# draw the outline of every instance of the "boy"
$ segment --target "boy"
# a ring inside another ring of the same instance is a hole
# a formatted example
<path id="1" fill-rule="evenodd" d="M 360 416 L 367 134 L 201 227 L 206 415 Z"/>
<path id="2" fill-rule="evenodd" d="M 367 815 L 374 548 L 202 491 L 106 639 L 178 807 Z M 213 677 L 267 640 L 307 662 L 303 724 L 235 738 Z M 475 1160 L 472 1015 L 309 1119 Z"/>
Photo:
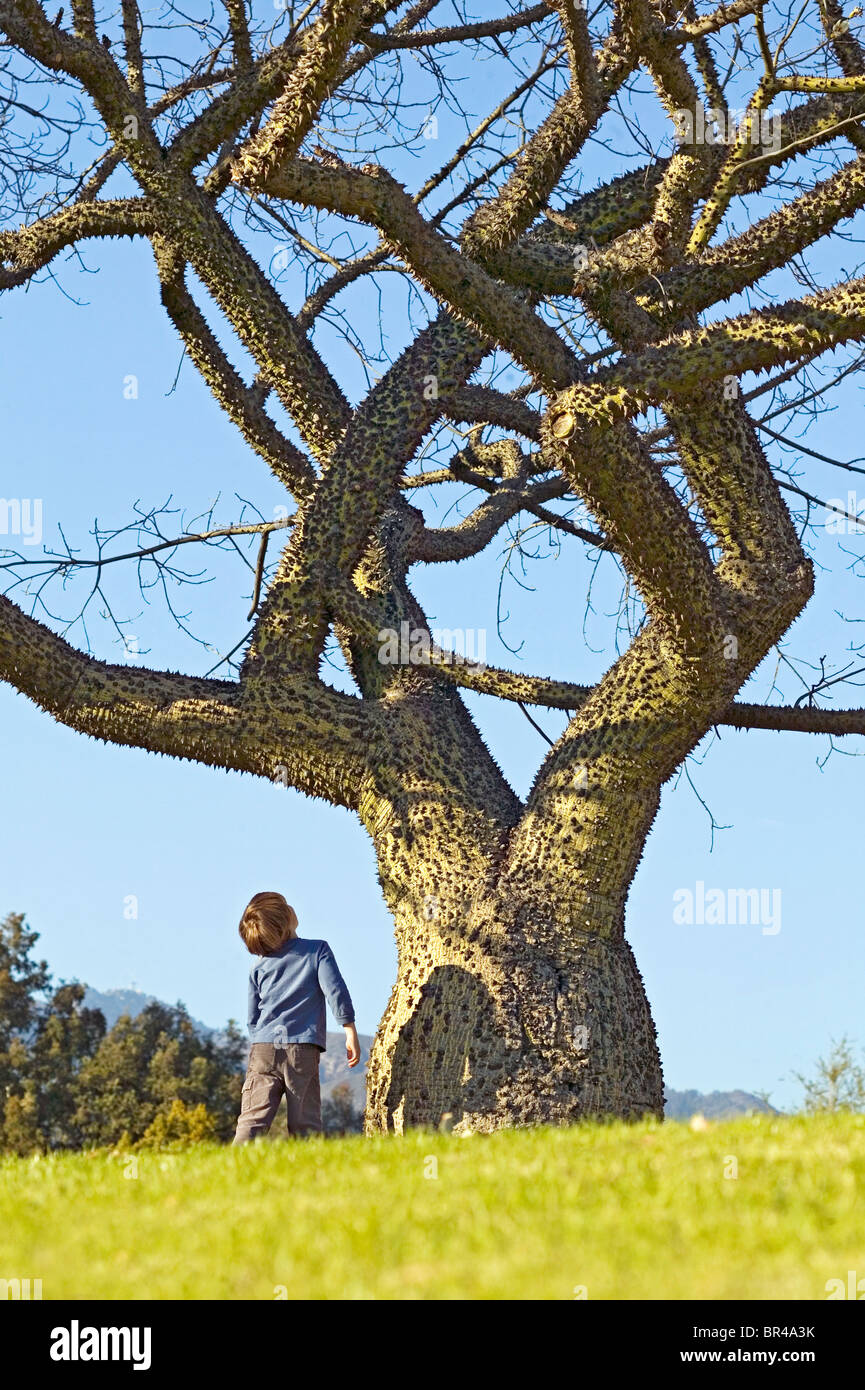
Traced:
<path id="1" fill-rule="evenodd" d="M 319 1080 L 319 1057 L 326 1047 L 325 998 L 345 1031 L 348 1066 L 354 1068 L 361 1059 L 352 1001 L 327 942 L 297 938 L 298 916 L 280 893 L 262 892 L 253 896 L 240 921 L 239 932 L 248 950 L 259 958 L 251 970 L 249 980 L 249 1034 L 251 1046 L 234 1144 L 244 1143 L 268 1132 L 284 1092 L 286 1098 L 288 1134 L 303 1135 L 322 1132 Z"/>

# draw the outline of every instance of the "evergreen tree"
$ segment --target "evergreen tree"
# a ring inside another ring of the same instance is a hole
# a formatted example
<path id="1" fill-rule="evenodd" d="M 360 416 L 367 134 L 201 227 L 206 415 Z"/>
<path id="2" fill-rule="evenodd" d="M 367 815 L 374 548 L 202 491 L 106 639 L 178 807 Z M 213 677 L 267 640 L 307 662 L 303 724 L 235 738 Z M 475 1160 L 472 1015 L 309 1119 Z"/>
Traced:
<path id="1" fill-rule="evenodd" d="M 28 1080 L 35 1092 L 39 1132 L 45 1145 L 52 1148 L 80 1147 L 83 1137 L 75 1119 L 76 1104 L 75 1087 L 80 1068 L 94 1053 L 105 1035 L 106 1022 L 101 1010 L 81 1007 L 86 987 L 79 983 L 60 984 L 39 1014 L 27 1065 Z"/>
<path id="2" fill-rule="evenodd" d="M 27 1085 L 28 1041 L 36 1026 L 41 998 L 50 987 L 46 961 L 36 961 L 31 957 L 39 934 L 28 930 L 23 913 L 9 913 L 0 923 L 0 1144 L 17 1152 L 28 1152 L 39 1145 L 35 1095 Z"/>
<path id="3" fill-rule="evenodd" d="M 82 1007 L 86 988 L 78 982 L 53 986 L 47 964 L 32 957 L 39 935 L 27 928 L 23 914 L 10 914 L 0 924 L 0 1150 L 24 1155 L 42 1150 L 143 1142 L 157 1146 L 232 1136 L 239 1106 L 244 1040 L 231 1022 L 222 1035 L 203 1037 L 196 1029 L 184 1007 L 151 1003 L 136 1019 L 124 1014 L 108 1032 L 102 1011 Z"/>
<path id="4" fill-rule="evenodd" d="M 86 1145 L 97 1146 L 140 1141 L 153 1126 L 159 1115 L 169 1115 L 177 1102 L 190 1109 L 202 1105 L 213 1118 L 213 1135 L 227 1140 L 233 1132 L 239 1105 L 243 1043 L 235 1027 L 231 1024 L 222 1039 L 206 1038 L 199 1035 L 182 1004 L 172 1008 L 154 1001 L 135 1018 L 123 1014 L 100 1043 L 93 1056 L 85 1062 L 75 1080 L 75 1123 Z"/>
<path id="5" fill-rule="evenodd" d="M 795 1072 L 794 1077 L 803 1088 L 803 1108 L 806 1113 L 832 1113 L 843 1110 L 862 1113 L 865 1109 L 865 1068 L 857 1061 L 852 1042 L 845 1035 L 838 1041 L 832 1041 L 828 1056 L 818 1058 L 813 1075 L 809 1077 Z"/>

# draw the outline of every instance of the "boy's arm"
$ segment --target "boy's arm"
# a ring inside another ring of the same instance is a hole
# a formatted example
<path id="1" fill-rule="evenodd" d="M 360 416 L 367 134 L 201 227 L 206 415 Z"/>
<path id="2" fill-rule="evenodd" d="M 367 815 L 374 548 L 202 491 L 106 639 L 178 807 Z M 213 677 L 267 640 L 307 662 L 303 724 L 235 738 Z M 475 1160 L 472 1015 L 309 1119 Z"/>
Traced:
<path id="1" fill-rule="evenodd" d="M 347 987 L 340 973 L 331 949 L 327 943 L 322 943 L 318 961 L 318 979 L 334 1018 L 343 1026 L 346 1036 L 346 1045 L 349 1067 L 354 1067 L 359 1063 L 361 1054 L 352 1001 Z"/>
<path id="2" fill-rule="evenodd" d="M 346 1048 L 349 1069 L 355 1067 L 361 1061 L 361 1052 L 359 1040 L 355 1023 L 344 1025 L 346 1040 Z"/>
<path id="3" fill-rule="evenodd" d="M 257 982 L 255 975 L 254 966 L 249 976 L 248 995 L 248 1025 L 250 1032 L 256 1027 L 258 1020 L 260 1006 Z"/>

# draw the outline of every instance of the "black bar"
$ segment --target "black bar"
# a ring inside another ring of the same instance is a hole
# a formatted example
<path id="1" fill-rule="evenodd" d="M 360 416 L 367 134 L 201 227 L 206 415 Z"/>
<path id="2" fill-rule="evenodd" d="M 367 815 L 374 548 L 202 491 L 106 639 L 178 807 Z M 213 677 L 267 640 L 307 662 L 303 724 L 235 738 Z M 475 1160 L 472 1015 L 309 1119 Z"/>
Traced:
<path id="1" fill-rule="evenodd" d="M 860 1362 L 865 1327 L 864 1310 L 839 1305 L 854 1300 L 687 1302 L 621 1301 L 523 1302 L 516 1320 L 507 1303 L 492 1301 L 465 1309 L 452 1303 L 444 1315 L 436 1302 L 402 1301 L 397 1312 L 386 1307 L 371 1311 L 368 1303 L 306 1302 L 295 1301 L 95 1301 L 91 1302 L 11 1301 L 0 1304 L 0 1328 L 5 1354 L 17 1347 L 29 1374 L 52 1378 L 116 1376 L 218 1375 L 221 1383 L 235 1371 L 245 1382 L 307 1374 L 305 1365 L 293 1365 L 293 1347 L 322 1347 L 322 1370 L 333 1367 L 334 1343 L 352 1381 L 364 1360 L 376 1361 L 376 1323 L 386 1364 L 405 1381 L 406 1363 L 393 1360 L 400 1346 L 417 1359 L 419 1332 L 424 1338 L 420 1370 L 438 1363 L 444 1381 L 469 1373 L 474 1356 L 464 1361 L 458 1347 L 471 1347 L 484 1365 L 529 1353 L 537 1370 L 564 1357 L 571 1376 L 634 1369 L 661 1374 L 676 1366 L 695 1376 L 714 1366 L 733 1374 L 742 1366 L 785 1371 L 789 1366 L 825 1373 Z"/>

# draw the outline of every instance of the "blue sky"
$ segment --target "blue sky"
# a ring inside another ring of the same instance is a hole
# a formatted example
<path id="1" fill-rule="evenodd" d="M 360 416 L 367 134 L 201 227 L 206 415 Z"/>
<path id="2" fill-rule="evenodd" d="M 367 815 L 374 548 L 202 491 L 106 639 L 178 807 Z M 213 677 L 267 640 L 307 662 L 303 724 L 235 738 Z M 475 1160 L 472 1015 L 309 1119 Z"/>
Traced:
<path id="1" fill-rule="evenodd" d="M 185 1005 L 208 1024 L 244 1016 L 248 959 L 235 931 L 240 912 L 253 891 L 277 887 L 296 905 L 303 934 L 328 937 L 355 998 L 361 1031 L 374 1031 L 395 975 L 395 950 L 367 836 L 351 815 L 276 786 L 89 740 L 57 725 L 5 685 L 0 688 L 0 739 L 4 780 L 0 873 L 0 911 L 25 910 L 57 978 L 79 978 L 100 989 L 131 986 Z M 712 834 L 705 810 L 684 776 L 668 787 L 628 904 L 628 931 L 652 1001 L 668 1083 L 674 1087 L 766 1089 L 777 1103 L 790 1103 L 798 1093 L 789 1078 L 845 1031 L 865 1045 L 861 1004 L 865 943 L 859 874 L 863 793 L 862 739 L 848 742 L 821 768 L 828 741 L 814 737 L 725 730 L 689 766 L 695 786 L 725 830 Z M 59 278 L 1 297 L 3 360 L 0 401 L 4 422 L 2 495 L 43 499 L 45 543 L 55 544 L 58 524 L 84 552 L 94 515 L 104 524 L 126 523 L 136 500 L 147 508 L 173 498 L 175 530 L 217 498 L 215 522 L 236 518 L 238 493 L 269 515 L 287 499 L 219 412 L 187 362 L 173 391 L 180 345 L 159 304 L 148 246 L 114 242 L 84 249 L 86 272 L 73 262 Z M 575 543 L 531 567 L 526 580 L 536 591 L 504 584 L 505 632 L 518 657 L 501 645 L 494 626 L 502 546 L 467 567 L 418 576 L 416 588 L 437 624 L 487 629 L 489 662 L 581 680 L 597 679 L 612 656 L 610 640 L 618 590 L 612 573 L 601 571 L 593 613 L 583 625 L 589 564 Z M 838 618 L 862 613 L 861 584 L 850 567 L 863 537 L 848 536 L 842 553 L 828 537 L 817 540 L 819 597 L 789 638 L 791 651 L 839 660 L 860 631 Z M 676 925 L 672 897 L 700 881 L 709 887 L 782 890 L 782 930 L 767 936 L 756 926 Z M 179 633 L 156 598 L 143 605 L 131 576 L 116 576 L 111 594 L 149 665 L 204 672 L 216 658 Z M 242 637 L 250 583 L 236 561 L 212 552 L 214 584 L 180 591 L 176 601 L 220 653 Z M 472 696 L 470 702 L 500 763 L 518 790 L 525 792 L 546 746 L 516 708 Z M 862 448 L 862 398 L 854 379 L 807 439 L 811 447 L 847 458 Z M 825 496 L 845 496 L 856 477 L 811 461 L 802 482 Z M 118 660 L 117 636 L 93 609 L 89 634 L 97 655 Z M 384 286 L 385 323 L 395 344 L 406 335 L 398 289 Z M 321 337 L 354 397 L 360 386 L 357 366 L 326 332 Z M 772 687 L 769 662 L 748 689 L 750 699 L 764 698 Z M 56 613 L 74 610 L 74 598 L 51 591 Z M 563 716 L 533 712 L 553 734 Z M 828 251 L 820 263 L 830 280 L 838 253 Z M 130 374 L 138 379 L 137 399 L 123 395 Z M 347 303 L 368 314 L 364 290 Z M 447 144 L 449 117 L 443 114 L 438 138 Z"/>

